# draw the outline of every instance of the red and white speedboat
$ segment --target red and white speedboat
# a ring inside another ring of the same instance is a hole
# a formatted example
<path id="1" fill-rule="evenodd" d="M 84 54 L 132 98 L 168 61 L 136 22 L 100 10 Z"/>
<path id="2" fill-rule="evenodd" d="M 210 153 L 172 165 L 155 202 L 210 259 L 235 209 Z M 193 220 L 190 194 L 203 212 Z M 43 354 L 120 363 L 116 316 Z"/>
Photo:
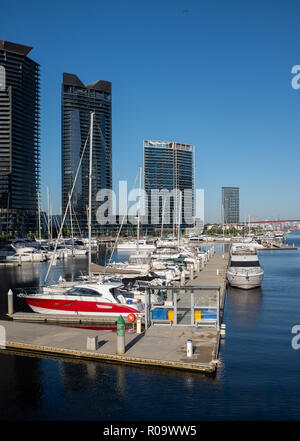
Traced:
<path id="1" fill-rule="evenodd" d="M 42 292 L 34 294 L 30 293 L 20 293 L 18 296 L 25 299 L 27 303 L 34 312 L 46 314 L 90 315 L 95 316 L 117 316 L 121 315 L 126 317 L 130 314 L 142 314 L 144 309 L 144 304 L 140 301 L 133 302 L 129 305 L 119 289 L 123 286 L 121 283 L 109 282 L 110 283 L 76 282 L 71 287 L 65 288 L 58 284 L 42 288 Z"/>

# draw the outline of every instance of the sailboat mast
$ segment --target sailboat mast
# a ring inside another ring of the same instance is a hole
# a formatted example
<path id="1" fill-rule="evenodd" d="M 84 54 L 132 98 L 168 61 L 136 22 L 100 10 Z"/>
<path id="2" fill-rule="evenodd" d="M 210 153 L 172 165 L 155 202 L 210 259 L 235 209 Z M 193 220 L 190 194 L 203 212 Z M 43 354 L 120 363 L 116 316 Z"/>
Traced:
<path id="1" fill-rule="evenodd" d="M 89 245 L 88 252 L 89 278 L 91 278 L 91 230 L 92 208 L 92 170 L 93 148 L 93 130 L 94 116 L 94 112 L 91 112 L 90 131 L 90 139 L 89 160 L 89 197 L 88 218 L 88 229 Z"/>
<path id="2" fill-rule="evenodd" d="M 47 192 L 48 208 L 47 224 L 48 232 L 48 239 L 49 241 L 53 238 L 51 238 L 50 227 L 50 201 L 49 188 L 47 185 Z"/>
<path id="3" fill-rule="evenodd" d="M 74 240 L 73 231 L 72 214 L 72 210 L 71 195 L 69 194 L 70 203 L 69 207 L 70 213 L 70 225 L 71 231 L 72 247 L 72 253 L 74 256 Z"/>
<path id="4" fill-rule="evenodd" d="M 39 191 L 37 195 L 38 197 L 38 233 L 39 241 L 41 244 L 41 227 L 40 210 L 40 194 Z"/>
<path id="5" fill-rule="evenodd" d="M 166 201 L 166 197 L 164 200 L 162 212 L 162 216 L 161 231 L 161 237 L 160 235 L 161 241 L 163 237 L 163 233 L 164 219 L 164 214 Z"/>
<path id="6" fill-rule="evenodd" d="M 137 254 L 139 251 L 139 247 L 140 229 L 140 212 L 141 198 L 141 194 L 142 176 L 142 166 L 140 166 L 139 169 L 140 174 L 139 179 L 139 193 L 138 210 L 138 215 L 137 232 Z"/>
<path id="7" fill-rule="evenodd" d="M 179 191 L 179 202 L 178 219 L 178 248 L 180 245 L 180 234 L 181 214 L 182 198 L 182 193 L 183 192 Z"/>

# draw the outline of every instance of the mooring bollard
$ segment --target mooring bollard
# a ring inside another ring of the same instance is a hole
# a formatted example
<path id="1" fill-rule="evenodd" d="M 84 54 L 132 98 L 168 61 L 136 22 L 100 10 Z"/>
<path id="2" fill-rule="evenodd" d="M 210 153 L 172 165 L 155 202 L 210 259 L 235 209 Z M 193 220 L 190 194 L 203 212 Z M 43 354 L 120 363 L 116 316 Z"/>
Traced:
<path id="1" fill-rule="evenodd" d="M 187 357 L 192 357 L 193 355 L 192 339 L 188 339 L 187 342 Z"/>
<path id="2" fill-rule="evenodd" d="M 141 317 L 137 317 L 136 320 L 136 332 L 137 334 L 141 334 L 142 332 L 142 321 Z"/>
<path id="3" fill-rule="evenodd" d="M 216 271 L 217 277 L 219 274 L 219 269 L 217 269 Z"/>
<path id="4" fill-rule="evenodd" d="M 221 324 L 220 329 L 220 333 L 221 337 L 225 337 L 226 333 L 226 324 Z"/>
<path id="5" fill-rule="evenodd" d="M 185 270 L 182 270 L 181 275 L 181 285 L 184 285 L 185 283 Z"/>
<path id="6" fill-rule="evenodd" d="M 117 354 L 121 354 L 120 355 L 125 353 L 125 323 L 124 319 L 121 314 L 117 322 Z"/>
<path id="7" fill-rule="evenodd" d="M 13 302 L 13 293 L 11 289 L 8 292 L 8 315 L 12 315 L 14 313 Z"/>
<path id="8" fill-rule="evenodd" d="M 87 350 L 93 350 L 93 351 L 97 350 L 98 346 L 98 336 L 93 336 L 95 337 L 87 337 Z"/>
<path id="9" fill-rule="evenodd" d="M 194 278 L 194 267 L 192 263 L 190 266 L 190 279 L 193 280 Z"/>

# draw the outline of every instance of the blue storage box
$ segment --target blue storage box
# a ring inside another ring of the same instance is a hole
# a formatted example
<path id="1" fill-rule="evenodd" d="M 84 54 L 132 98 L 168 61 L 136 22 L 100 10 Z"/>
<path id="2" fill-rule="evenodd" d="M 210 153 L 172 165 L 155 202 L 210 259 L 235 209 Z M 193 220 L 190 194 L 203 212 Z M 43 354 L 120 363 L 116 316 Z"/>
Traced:
<path id="1" fill-rule="evenodd" d="M 161 320 L 167 320 L 167 309 L 161 308 L 157 308 L 152 311 L 152 319 Z"/>
<path id="2" fill-rule="evenodd" d="M 215 309 L 202 309 L 202 319 L 217 319 L 217 310 Z"/>

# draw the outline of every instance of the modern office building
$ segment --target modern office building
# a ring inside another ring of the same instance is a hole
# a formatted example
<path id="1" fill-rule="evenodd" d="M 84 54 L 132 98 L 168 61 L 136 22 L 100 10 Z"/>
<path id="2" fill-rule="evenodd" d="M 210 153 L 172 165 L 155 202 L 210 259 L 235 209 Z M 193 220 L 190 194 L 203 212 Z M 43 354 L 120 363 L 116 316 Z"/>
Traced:
<path id="1" fill-rule="evenodd" d="M 72 197 L 71 210 L 74 230 L 76 234 L 87 234 L 87 221 L 89 194 L 89 148 L 90 114 L 94 112 L 93 142 L 92 205 L 92 234 L 98 234 L 102 230 L 96 219 L 96 211 L 100 204 L 96 200 L 96 194 L 100 189 L 112 189 L 112 162 L 111 149 L 112 145 L 111 134 L 112 90 L 111 83 L 106 81 L 97 81 L 85 86 L 75 74 L 64 73 L 62 88 L 62 214 L 64 214 L 74 181 L 80 158 L 86 142 L 87 144 L 81 166 Z"/>
<path id="2" fill-rule="evenodd" d="M 39 184 L 40 160 L 39 119 L 40 115 L 39 74 L 39 64 L 27 57 L 33 47 L 0 40 L 0 233 L 9 233 L 22 236 L 30 232 L 37 233 L 37 213 Z"/>
<path id="3" fill-rule="evenodd" d="M 222 224 L 235 224 L 239 223 L 239 187 L 222 187 Z"/>
<path id="4" fill-rule="evenodd" d="M 144 152 L 144 188 L 147 195 L 147 213 L 149 226 L 156 228 L 163 224 L 165 228 L 173 228 L 180 223 L 183 228 L 193 225 L 194 207 L 194 151 L 192 145 L 173 142 L 166 142 L 145 140 L 143 144 Z M 168 201 L 164 196 L 164 193 L 171 196 Z"/>

